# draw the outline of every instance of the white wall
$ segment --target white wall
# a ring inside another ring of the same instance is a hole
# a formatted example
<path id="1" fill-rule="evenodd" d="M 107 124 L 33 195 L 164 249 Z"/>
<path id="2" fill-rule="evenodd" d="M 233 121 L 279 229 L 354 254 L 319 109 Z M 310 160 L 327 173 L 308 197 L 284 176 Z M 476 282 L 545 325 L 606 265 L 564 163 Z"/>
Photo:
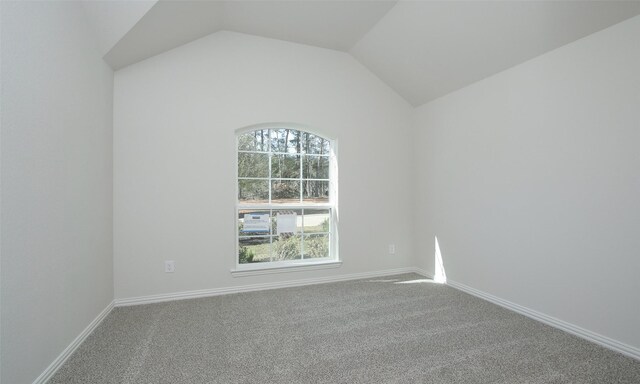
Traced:
<path id="1" fill-rule="evenodd" d="M 346 53 L 230 32 L 219 32 L 116 72 L 114 94 L 114 251 L 116 299 L 155 294 L 381 270 L 412 266 L 410 201 L 413 178 L 410 168 L 409 105 Z M 339 145 L 340 254 L 344 264 L 338 269 L 285 273 L 266 276 L 232 277 L 230 272 L 235 262 L 235 129 L 262 122 L 296 122 L 313 126 L 328 136 L 337 138 Z M 163 260 L 176 260 L 176 273 L 164 274 Z M 387 246 L 391 241 L 397 245 L 397 255 L 389 256 Z"/>
<path id="2" fill-rule="evenodd" d="M 418 108 L 415 114 L 417 160 L 419 165 L 419 197 L 415 245 L 421 267 L 433 271 L 433 237 L 438 237 L 447 275 L 449 279 L 552 316 L 635 347 L 640 347 L 640 309 L 638 305 L 640 260 L 640 59 L 640 17 L 636 17 L 503 72 Z"/>
<path id="3" fill-rule="evenodd" d="M 79 2 L 2 2 L 1 31 L 2 35 L 1 184 L 2 260 L 1 383 L 32 383 L 48 366 L 113 299 L 112 227 L 112 99 L 113 73 L 102 61 Z"/>

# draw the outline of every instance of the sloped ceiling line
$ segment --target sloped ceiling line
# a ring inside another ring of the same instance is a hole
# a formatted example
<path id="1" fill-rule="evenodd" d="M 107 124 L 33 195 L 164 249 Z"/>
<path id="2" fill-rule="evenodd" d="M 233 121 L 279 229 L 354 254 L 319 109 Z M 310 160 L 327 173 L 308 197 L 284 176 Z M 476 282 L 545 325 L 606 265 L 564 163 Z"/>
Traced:
<path id="1" fill-rule="evenodd" d="M 348 52 L 413 106 L 421 105 L 487 77 L 622 21 L 640 14 L 640 1 L 344 1 L 307 0 L 303 1 L 181 1 L 159 0 L 137 22 L 130 24 L 145 8 L 138 6 L 128 20 L 129 29 L 103 57 L 116 70 L 218 31 L 227 30 Z M 122 30 L 121 23 L 111 27 L 102 25 L 102 29 L 112 33 L 105 44 Z M 123 13 L 121 4 L 117 12 Z M 136 3 L 117 1 L 115 3 Z"/>

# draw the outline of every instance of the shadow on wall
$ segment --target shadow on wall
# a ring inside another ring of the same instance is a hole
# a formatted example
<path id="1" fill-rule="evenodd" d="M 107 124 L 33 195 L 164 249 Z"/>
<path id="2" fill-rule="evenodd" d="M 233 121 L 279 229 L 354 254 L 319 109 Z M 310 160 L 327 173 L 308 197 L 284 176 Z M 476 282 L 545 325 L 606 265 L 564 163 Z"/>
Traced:
<path id="1" fill-rule="evenodd" d="M 433 279 L 427 279 L 403 280 L 395 278 L 385 279 L 373 279 L 367 281 L 373 283 L 383 283 L 404 284 L 427 283 L 431 283 L 446 284 L 447 279 L 439 244 L 438 240 L 436 235 L 435 240 L 435 271 Z"/>
<path id="2" fill-rule="evenodd" d="M 433 279 L 423 279 L 407 281 L 403 281 L 395 282 L 395 284 L 400 284 L 423 283 L 431 283 L 446 284 L 447 279 L 442 257 L 438 240 L 436 235 L 435 240 L 435 252 L 434 275 Z"/>
<path id="3" fill-rule="evenodd" d="M 446 273 L 443 262 L 439 244 L 437 237 L 435 235 L 435 262 L 434 266 L 435 270 L 434 277 L 434 281 L 438 283 L 446 283 L 447 279 L 446 277 Z"/>

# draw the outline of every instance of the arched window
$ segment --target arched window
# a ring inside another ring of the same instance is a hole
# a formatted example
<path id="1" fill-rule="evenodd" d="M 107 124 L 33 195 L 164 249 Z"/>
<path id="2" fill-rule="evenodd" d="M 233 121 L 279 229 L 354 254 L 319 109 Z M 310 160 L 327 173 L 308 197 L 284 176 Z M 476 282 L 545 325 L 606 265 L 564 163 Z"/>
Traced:
<path id="1" fill-rule="evenodd" d="M 292 125 L 260 125 L 239 131 L 237 135 L 237 204 L 236 208 L 237 226 L 237 270 L 297 266 L 308 264 L 320 264 L 337 260 L 336 202 L 337 198 L 336 177 L 337 171 L 334 141 Z"/>

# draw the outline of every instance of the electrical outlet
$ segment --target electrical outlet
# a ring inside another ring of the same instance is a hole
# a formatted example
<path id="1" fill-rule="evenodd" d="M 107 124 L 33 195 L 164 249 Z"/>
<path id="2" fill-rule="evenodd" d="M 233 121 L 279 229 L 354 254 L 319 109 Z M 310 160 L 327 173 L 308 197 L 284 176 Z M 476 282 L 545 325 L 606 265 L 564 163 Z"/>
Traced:
<path id="1" fill-rule="evenodd" d="M 396 251 L 395 244 L 389 244 L 388 248 L 389 250 L 389 254 L 395 254 Z"/>
<path id="2" fill-rule="evenodd" d="M 175 261 L 172 261 L 169 260 L 165 261 L 165 272 L 168 273 L 174 273 L 175 271 Z"/>

